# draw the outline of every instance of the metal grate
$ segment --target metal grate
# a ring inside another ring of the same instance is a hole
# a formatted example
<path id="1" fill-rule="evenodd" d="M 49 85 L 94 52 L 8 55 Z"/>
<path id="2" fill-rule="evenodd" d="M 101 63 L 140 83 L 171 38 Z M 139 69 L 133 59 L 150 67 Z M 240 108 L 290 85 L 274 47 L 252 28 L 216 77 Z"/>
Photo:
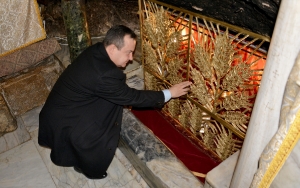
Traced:
<path id="1" fill-rule="evenodd" d="M 176 127 L 215 158 L 223 160 L 241 148 L 246 132 L 265 64 L 267 47 L 270 39 L 226 23 L 222 22 L 185 10 L 156 1 L 139 0 L 142 48 L 142 60 L 145 72 L 145 85 L 147 89 L 161 90 L 179 82 L 187 80 L 192 81 L 191 92 L 185 97 L 174 99 L 167 103 L 163 109 L 164 114 L 171 118 Z"/>

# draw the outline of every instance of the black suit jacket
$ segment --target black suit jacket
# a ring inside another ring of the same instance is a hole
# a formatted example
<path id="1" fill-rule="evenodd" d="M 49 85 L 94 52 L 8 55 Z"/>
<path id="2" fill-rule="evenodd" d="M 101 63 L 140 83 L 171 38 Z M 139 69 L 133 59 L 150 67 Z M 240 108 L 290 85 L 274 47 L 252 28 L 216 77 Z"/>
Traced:
<path id="1" fill-rule="evenodd" d="M 105 172 L 111 162 L 118 144 L 122 118 L 123 105 L 127 105 L 141 107 L 162 107 L 164 103 L 164 96 L 162 91 L 143 91 L 130 88 L 125 84 L 126 76 L 110 59 L 102 43 L 98 43 L 89 47 L 70 65 L 66 69 L 59 78 L 50 93 L 41 111 L 39 118 L 39 133 L 38 140 L 40 145 L 51 147 L 51 160 L 56 164 L 62 166 L 78 166 L 84 171 L 89 171 L 91 174 Z"/>

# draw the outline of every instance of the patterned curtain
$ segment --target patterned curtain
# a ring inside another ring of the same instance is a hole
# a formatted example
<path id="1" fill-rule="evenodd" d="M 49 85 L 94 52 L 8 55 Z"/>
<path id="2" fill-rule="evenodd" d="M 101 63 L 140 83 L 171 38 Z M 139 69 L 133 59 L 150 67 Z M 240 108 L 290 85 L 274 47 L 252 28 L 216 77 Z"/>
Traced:
<path id="1" fill-rule="evenodd" d="M 41 40 L 46 38 L 46 34 L 43 25 L 38 5 L 36 0 L 0 0 L 0 57 L 8 54 Z"/>
<path id="2" fill-rule="evenodd" d="M 259 160 L 259 167 L 252 182 L 251 187 L 299 187 L 300 183 L 299 172 L 300 174 L 300 145 L 299 141 L 300 133 L 300 53 L 289 76 L 286 86 L 281 108 L 280 118 L 278 130 L 267 146 L 265 148 Z"/>

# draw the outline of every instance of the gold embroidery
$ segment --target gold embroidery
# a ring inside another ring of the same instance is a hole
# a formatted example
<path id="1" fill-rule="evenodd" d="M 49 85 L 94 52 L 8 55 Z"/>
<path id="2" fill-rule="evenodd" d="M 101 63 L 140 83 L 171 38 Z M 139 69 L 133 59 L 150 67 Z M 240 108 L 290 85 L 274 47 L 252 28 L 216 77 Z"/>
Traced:
<path id="1" fill-rule="evenodd" d="M 262 188 L 269 187 L 272 182 L 283 165 L 291 152 L 298 141 L 300 137 L 300 110 L 299 110 L 294 121 L 290 127 L 287 134 L 274 158 L 271 162 L 259 185 L 260 188 Z"/>
<path id="2" fill-rule="evenodd" d="M 6 15 L 5 18 L 0 21 L 1 26 L 2 24 L 1 32 L 2 36 L 0 38 L 0 57 L 7 55 L 27 46 L 46 38 L 46 33 L 43 27 L 42 19 L 41 18 L 39 9 L 38 4 L 35 0 L 9 1 L 5 0 L 0 0 L 0 6 L 1 10 L 5 10 L 4 14 Z"/>

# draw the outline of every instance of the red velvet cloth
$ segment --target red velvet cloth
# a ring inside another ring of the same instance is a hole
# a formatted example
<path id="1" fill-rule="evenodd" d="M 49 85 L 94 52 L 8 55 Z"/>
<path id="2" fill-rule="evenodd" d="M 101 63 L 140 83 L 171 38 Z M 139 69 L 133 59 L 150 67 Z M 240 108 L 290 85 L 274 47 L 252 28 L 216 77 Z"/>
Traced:
<path id="1" fill-rule="evenodd" d="M 159 111 L 151 109 L 132 109 L 132 113 L 158 137 L 176 156 L 178 158 L 182 161 L 189 170 L 201 173 L 206 174 L 215 167 L 220 163 L 215 161 L 210 157 L 204 153 L 183 135 L 172 125 L 167 121 Z M 205 179 L 198 177 L 200 181 L 204 183 Z"/>

